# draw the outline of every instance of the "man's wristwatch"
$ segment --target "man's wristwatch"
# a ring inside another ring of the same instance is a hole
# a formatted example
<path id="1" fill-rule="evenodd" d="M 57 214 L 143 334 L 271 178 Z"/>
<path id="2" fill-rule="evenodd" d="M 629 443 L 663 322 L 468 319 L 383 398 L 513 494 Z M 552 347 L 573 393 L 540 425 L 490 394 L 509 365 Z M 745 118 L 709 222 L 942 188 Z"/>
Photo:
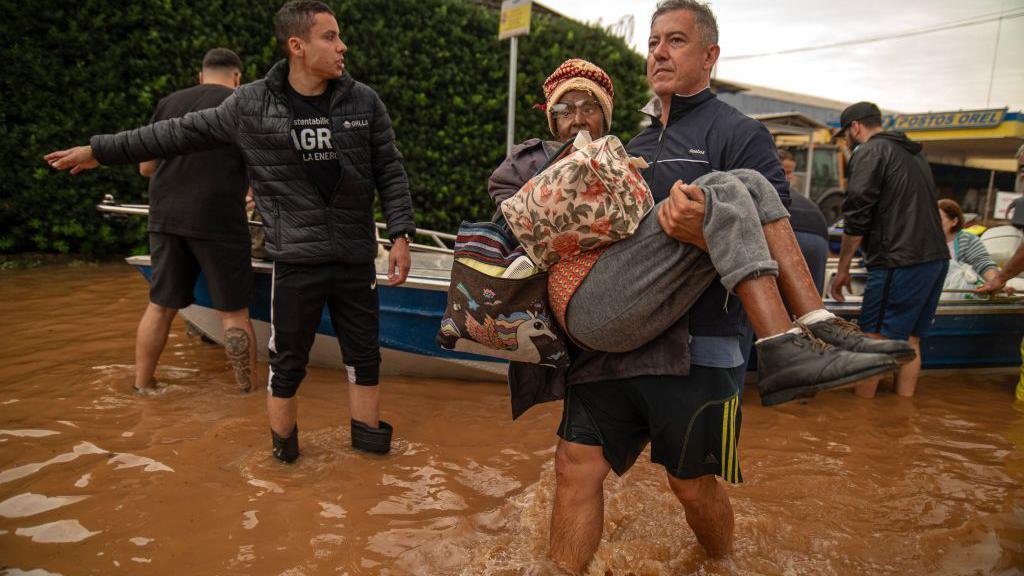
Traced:
<path id="1" fill-rule="evenodd" d="M 399 239 L 406 239 L 407 244 L 411 244 L 412 240 L 412 236 L 407 233 L 399 233 L 389 237 L 393 245 L 395 241 Z"/>

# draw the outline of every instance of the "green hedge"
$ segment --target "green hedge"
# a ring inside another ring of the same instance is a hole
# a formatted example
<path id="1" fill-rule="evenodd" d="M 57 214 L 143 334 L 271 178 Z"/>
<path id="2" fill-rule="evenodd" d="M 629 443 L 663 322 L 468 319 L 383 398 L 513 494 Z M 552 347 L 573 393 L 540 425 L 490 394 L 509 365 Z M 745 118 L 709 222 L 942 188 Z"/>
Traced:
<path id="1" fill-rule="evenodd" d="M 245 81 L 257 80 L 279 57 L 271 26 L 280 2 L 141 0 L 129 3 L 55 0 L 45 10 L 31 11 L 22 2 L 0 0 L 0 11 L 6 15 L 0 31 L 0 57 L 5 64 L 0 115 L 0 252 L 42 251 L 106 256 L 145 249 L 144 221 L 110 221 L 99 217 L 93 206 L 108 192 L 124 203 L 146 203 L 146 181 L 131 167 L 109 167 L 74 176 L 52 173 L 40 159 L 49 150 L 87 142 L 88 136 L 146 124 L 158 99 L 171 92 L 194 84 L 202 55 L 211 47 L 226 46 L 238 52 L 245 64 Z M 337 12 L 343 38 L 349 46 L 347 64 L 354 77 L 376 89 L 389 109 L 410 177 L 417 225 L 452 232 L 461 220 L 487 218 L 493 210 L 486 192 L 486 178 L 505 156 L 509 42 L 497 40 L 498 12 L 460 0 L 348 0 L 328 2 Z M 613 130 L 625 140 L 639 130 L 640 108 L 647 95 L 642 58 L 599 29 L 558 18 L 534 15 L 532 35 L 520 39 L 516 138 L 546 136 L 545 115 L 531 107 L 544 99 L 540 87 L 545 77 L 566 58 L 577 56 L 599 63 L 614 79 L 618 96 Z"/>

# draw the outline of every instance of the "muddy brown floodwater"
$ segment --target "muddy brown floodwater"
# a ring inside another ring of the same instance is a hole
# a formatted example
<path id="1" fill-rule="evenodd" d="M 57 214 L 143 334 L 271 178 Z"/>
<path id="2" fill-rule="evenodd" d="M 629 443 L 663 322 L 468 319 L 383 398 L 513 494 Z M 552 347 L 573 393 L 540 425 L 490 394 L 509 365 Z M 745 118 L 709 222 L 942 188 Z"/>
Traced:
<path id="1" fill-rule="evenodd" d="M 263 393 L 238 396 L 220 349 L 188 335 L 177 320 L 157 376 L 168 387 L 156 398 L 130 395 L 135 324 L 147 301 L 144 279 L 124 264 L 0 272 L 0 574 L 123 574 L 261 574 L 273 575 L 360 574 L 550 574 L 544 558 L 554 479 L 552 463 L 560 406 L 544 404 L 512 423 L 506 390 L 501 384 L 394 378 L 385 381 L 383 414 L 397 429 L 394 453 L 384 458 L 357 454 L 349 449 L 344 374 L 314 368 L 300 390 L 303 457 L 293 466 L 272 459 Z M 604 537 L 589 574 L 744 574 L 748 575 L 1021 574 L 1024 566 L 1024 412 L 1013 406 L 1011 374 L 926 374 L 912 401 L 886 393 L 869 402 L 842 391 L 775 409 L 761 408 L 752 389 L 746 393 L 740 454 L 746 484 L 728 489 L 736 512 L 736 550 L 731 560 L 713 561 L 701 552 L 661 472 L 644 457 L 626 477 L 607 479 Z"/>

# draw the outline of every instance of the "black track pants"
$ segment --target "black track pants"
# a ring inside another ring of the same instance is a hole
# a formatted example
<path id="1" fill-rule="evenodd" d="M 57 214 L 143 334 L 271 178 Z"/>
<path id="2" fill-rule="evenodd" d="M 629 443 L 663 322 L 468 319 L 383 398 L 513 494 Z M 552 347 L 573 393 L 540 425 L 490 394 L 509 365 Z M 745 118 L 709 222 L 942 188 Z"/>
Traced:
<path id="1" fill-rule="evenodd" d="M 318 330 L 325 332 L 331 327 L 321 325 L 325 304 L 340 345 L 349 381 L 357 385 L 378 385 L 380 360 L 379 337 L 379 310 L 375 268 L 373 262 L 357 264 L 334 263 L 310 265 L 280 263 L 275 263 L 271 301 L 270 371 L 268 386 L 274 397 L 287 398 L 294 396 L 305 375 L 310 351 Z"/>

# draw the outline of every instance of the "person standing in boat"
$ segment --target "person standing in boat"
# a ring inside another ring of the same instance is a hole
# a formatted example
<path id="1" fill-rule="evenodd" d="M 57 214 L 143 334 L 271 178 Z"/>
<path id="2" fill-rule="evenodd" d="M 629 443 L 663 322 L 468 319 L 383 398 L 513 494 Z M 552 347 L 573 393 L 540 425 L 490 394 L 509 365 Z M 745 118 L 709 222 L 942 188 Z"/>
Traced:
<path id="1" fill-rule="evenodd" d="M 347 374 L 353 448 L 384 454 L 391 449 L 392 427 L 379 418 L 379 310 L 374 260 L 377 253 L 374 219 L 374 192 L 379 193 L 392 245 L 388 258 L 388 279 L 393 286 L 405 281 L 410 265 L 409 242 L 415 230 L 408 180 L 386 108 L 373 89 L 354 80 L 345 70 L 346 47 L 333 12 L 324 2 L 297 0 L 286 3 L 275 16 L 275 34 L 286 59 L 275 64 L 263 79 L 240 87 L 218 107 L 116 134 L 91 137 L 90 144 L 45 155 L 51 167 L 76 173 L 103 164 L 125 164 L 191 153 L 231 144 L 237 145 L 248 167 L 258 209 L 265 223 L 267 255 L 275 262 L 271 306 L 270 369 L 267 400 L 274 456 L 287 463 L 299 457 L 296 392 L 305 375 L 309 354 L 326 304 L 341 347 Z"/>
<path id="2" fill-rule="evenodd" d="M 926 334 L 934 318 L 949 265 L 949 255 L 936 205 L 938 198 L 931 170 L 920 145 L 899 132 L 883 131 L 880 109 L 872 102 L 857 102 L 841 112 L 839 137 L 845 137 L 852 151 L 846 197 L 843 204 L 844 229 L 837 272 L 830 289 L 833 299 L 844 302 L 843 290 L 851 285 L 850 266 L 857 248 L 863 247 L 868 276 L 859 322 L 861 329 L 881 339 L 908 340 L 917 353 L 916 358 L 902 366 L 896 377 L 895 388 L 898 396 L 913 396 L 920 371 L 920 338 Z M 874 398 L 879 379 L 857 385 L 857 396 Z"/>
<path id="3" fill-rule="evenodd" d="M 213 308 L 218 312 L 224 327 L 226 352 L 238 387 L 242 392 L 249 392 L 254 385 L 256 358 L 255 336 L 248 312 L 253 282 L 248 246 L 249 236 L 244 208 L 244 199 L 248 185 L 245 164 L 237 148 L 229 146 L 190 155 L 141 162 L 139 172 L 150 179 L 148 225 L 152 272 L 149 303 L 138 326 L 136 341 L 135 391 L 147 392 L 156 388 L 154 373 L 177 311 L 194 303 L 194 287 L 201 270 L 207 278 Z M 216 48 L 207 52 L 203 59 L 198 85 L 174 92 L 159 101 L 152 118 L 153 122 L 182 116 L 189 112 L 217 107 L 241 84 L 242 64 L 237 54 L 226 48 Z"/>

